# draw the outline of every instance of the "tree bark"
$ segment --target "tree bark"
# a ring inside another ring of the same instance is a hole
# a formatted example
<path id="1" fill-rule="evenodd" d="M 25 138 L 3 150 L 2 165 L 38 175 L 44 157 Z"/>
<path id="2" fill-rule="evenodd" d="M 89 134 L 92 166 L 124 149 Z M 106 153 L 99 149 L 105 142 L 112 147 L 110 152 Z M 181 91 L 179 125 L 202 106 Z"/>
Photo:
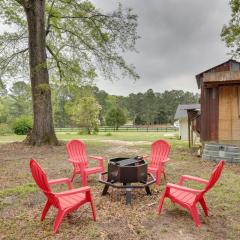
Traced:
<path id="1" fill-rule="evenodd" d="M 57 145 L 58 141 L 55 134 L 53 122 L 52 111 L 51 94 L 51 90 L 49 82 L 49 77 L 47 65 L 46 44 L 45 19 L 45 0 L 28 0 L 26 6 L 24 6 L 27 18 L 28 25 L 29 43 L 29 54 L 30 74 L 32 94 L 33 110 L 33 128 L 30 134 L 26 140 L 29 144 L 34 145 L 42 145 L 44 144 Z"/>

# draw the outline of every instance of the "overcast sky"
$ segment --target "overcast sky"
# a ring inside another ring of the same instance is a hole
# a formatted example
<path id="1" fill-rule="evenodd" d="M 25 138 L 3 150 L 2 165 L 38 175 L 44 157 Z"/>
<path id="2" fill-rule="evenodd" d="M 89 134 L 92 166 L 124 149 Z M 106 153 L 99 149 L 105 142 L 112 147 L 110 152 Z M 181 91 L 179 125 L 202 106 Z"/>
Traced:
<path id="1" fill-rule="evenodd" d="M 105 11 L 110 11 L 117 8 L 118 2 L 122 3 L 123 7 L 131 7 L 138 16 L 139 20 L 138 32 L 141 37 L 138 41 L 136 46 L 139 53 L 133 53 L 127 54 L 125 58 L 127 62 L 135 65 L 136 69 L 141 78 L 135 82 L 128 79 L 111 82 L 101 79 L 97 81 L 97 86 L 111 94 L 122 95 L 127 95 L 132 92 L 144 92 L 151 87 L 156 92 L 163 92 L 164 90 L 179 89 L 198 92 L 195 75 L 209 68 L 219 64 L 230 58 L 227 54 L 230 51 L 225 47 L 225 43 L 221 41 L 220 35 L 223 24 L 226 24 L 230 18 L 230 9 L 227 0 L 142 0 L 91 0 L 97 7 Z"/>

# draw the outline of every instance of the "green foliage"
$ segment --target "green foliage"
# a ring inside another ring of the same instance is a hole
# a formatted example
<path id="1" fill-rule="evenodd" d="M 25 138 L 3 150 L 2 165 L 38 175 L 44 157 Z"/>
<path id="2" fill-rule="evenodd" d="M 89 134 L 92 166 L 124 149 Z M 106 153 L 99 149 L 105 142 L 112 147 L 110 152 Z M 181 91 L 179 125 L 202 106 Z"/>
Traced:
<path id="1" fill-rule="evenodd" d="M 229 2 L 231 10 L 232 11 L 231 18 L 228 24 L 224 25 L 222 31 L 221 35 L 222 39 L 226 43 L 227 47 L 231 48 L 232 55 L 237 58 L 239 58 L 240 54 L 240 19 L 239 15 L 240 11 L 240 1 L 238 0 L 230 0 Z"/>
<path id="2" fill-rule="evenodd" d="M 7 135 L 13 132 L 11 130 L 8 125 L 9 124 L 2 123 L 0 123 L 0 135 Z"/>
<path id="3" fill-rule="evenodd" d="M 87 135 L 88 133 L 88 129 L 86 128 L 81 128 L 78 132 L 79 135 Z"/>
<path id="4" fill-rule="evenodd" d="M 94 135 L 98 135 L 99 131 L 99 130 L 98 126 L 96 126 L 93 131 L 92 134 Z"/>
<path id="5" fill-rule="evenodd" d="M 30 85 L 22 81 L 17 81 L 19 82 L 15 82 L 9 90 L 5 89 L 4 88 L 1 95 L 1 88 L 0 91 L 0 123 L 8 123 L 10 122 L 17 117 L 22 115 L 26 115 L 30 116 L 32 113 L 31 91 Z"/>
<path id="6" fill-rule="evenodd" d="M 113 108 L 108 111 L 106 115 L 106 123 L 108 126 L 112 126 L 117 130 L 120 126 L 125 124 L 127 119 L 126 118 L 126 117 L 122 109 L 118 107 L 117 108 Z"/>
<path id="7" fill-rule="evenodd" d="M 68 109 L 73 103 L 77 104 L 78 99 L 93 95 L 101 106 L 101 109 L 99 114 L 99 118 L 101 125 L 105 125 L 105 116 L 108 111 L 113 108 L 121 108 L 124 112 L 124 114 L 128 120 L 132 120 L 135 125 L 173 123 L 176 109 L 179 104 L 198 103 L 200 95 L 189 92 L 185 92 L 181 90 L 176 90 L 166 91 L 162 93 L 157 93 L 150 89 L 144 93 L 131 94 L 127 97 L 110 95 L 104 91 L 100 90 L 96 87 L 92 87 L 88 85 L 80 87 L 73 85 L 70 86 L 58 88 L 54 88 L 54 115 L 57 126 L 62 127 L 68 127 L 70 122 L 73 126 L 78 126 L 74 120 L 70 121 L 70 117 Z"/>
<path id="8" fill-rule="evenodd" d="M 112 133 L 109 132 L 104 135 L 106 136 L 112 136 Z"/>
<path id="9" fill-rule="evenodd" d="M 90 1 L 86 0 L 82 1 L 76 0 L 67 1 L 63 0 L 46 0 L 45 2 L 46 30 L 46 38 L 47 42 L 46 47 L 49 55 L 47 65 L 52 80 L 59 79 L 68 82 L 83 82 L 94 79 L 99 71 L 109 78 L 117 77 L 115 69 L 118 68 L 125 76 L 126 74 L 135 79 L 139 77 L 134 67 L 126 63 L 120 53 L 128 51 L 134 51 L 136 40 L 139 38 L 136 31 L 137 27 L 137 16 L 133 13 L 131 9 L 123 9 L 121 5 L 113 12 L 108 13 L 96 8 Z M 28 54 L 28 28 L 24 6 L 28 8 L 27 1 L 14 0 L 16 1 L 0 0 L 0 13 L 1 21 L 12 30 L 7 33 L 0 34 L 0 76 L 15 75 L 29 73 Z"/>
<path id="10" fill-rule="evenodd" d="M 0 123 L 6 123 L 8 121 L 10 108 L 11 102 L 11 100 L 7 97 L 0 97 Z"/>
<path id="11" fill-rule="evenodd" d="M 146 122 L 142 116 L 138 115 L 137 115 L 134 120 L 134 124 L 137 125 L 145 125 L 146 123 Z"/>
<path id="12" fill-rule="evenodd" d="M 97 87 L 93 87 L 92 90 L 92 92 L 98 102 L 101 106 L 102 107 L 100 111 L 99 118 L 101 125 L 104 125 L 105 123 L 105 115 L 107 111 L 107 99 L 108 95 L 105 91 L 101 90 L 100 91 Z"/>
<path id="13" fill-rule="evenodd" d="M 19 82 L 15 82 L 11 88 L 9 94 L 10 99 L 11 98 L 10 103 L 11 101 L 9 113 L 14 118 L 23 115 L 32 115 L 31 90 L 30 84 L 26 83 L 23 81 L 17 81 Z"/>
<path id="14" fill-rule="evenodd" d="M 91 134 L 94 130 L 96 133 L 97 128 L 100 123 L 99 119 L 99 115 L 101 107 L 98 103 L 94 97 L 90 96 L 88 97 L 77 98 L 71 105 L 68 105 L 67 112 L 68 110 L 70 116 L 72 117 L 72 121 L 80 127 L 85 127 L 87 130 L 88 134 Z"/>
<path id="15" fill-rule="evenodd" d="M 52 88 L 52 98 L 53 106 L 54 122 L 56 127 L 60 127 L 61 128 L 70 126 L 70 117 L 66 109 L 67 109 L 67 106 L 68 102 L 71 102 L 75 100 L 72 97 L 73 93 L 72 89 L 71 92 L 68 86 L 60 85 L 61 86 L 56 85 L 53 85 Z"/>
<path id="16" fill-rule="evenodd" d="M 97 119 L 98 125 L 100 120 L 100 125 L 105 125 L 105 118 L 106 114 L 110 109 L 117 108 L 121 108 L 126 118 L 132 121 L 135 125 L 153 124 L 172 123 L 174 119 L 174 115 L 178 104 L 197 103 L 199 98 L 198 94 L 194 94 L 189 92 L 185 92 L 181 90 L 176 90 L 166 91 L 162 93 L 157 93 L 150 89 L 144 93 L 131 94 L 127 97 L 110 95 L 104 91 L 99 89 L 95 86 L 86 85 L 84 86 L 72 84 L 61 84 L 63 85 L 55 84 L 51 86 L 52 90 L 52 96 L 54 117 L 55 127 L 86 127 L 86 124 L 80 124 L 77 116 L 74 116 L 80 99 L 91 98 L 95 97 L 96 103 L 102 107 L 97 110 L 98 114 Z M 16 82 L 9 91 L 7 91 L 1 96 L 0 94 L 0 123 L 7 123 L 18 116 L 25 115 L 31 115 L 32 111 L 31 96 L 30 86 L 24 82 Z M 44 91 L 44 85 L 40 90 Z M 91 131 L 92 133 L 94 130 L 94 126 Z"/>
<path id="17" fill-rule="evenodd" d="M 126 106 L 129 112 L 130 117 L 133 121 L 133 123 L 137 125 L 146 124 L 153 124 L 172 123 L 174 120 L 174 115 L 179 104 L 197 103 L 199 98 L 198 94 L 194 94 L 189 92 L 185 92 L 181 90 L 176 90 L 166 91 L 162 93 L 157 93 L 150 89 L 144 93 L 130 94 L 126 99 Z"/>
<path id="18" fill-rule="evenodd" d="M 13 130 L 15 134 L 20 135 L 26 135 L 28 132 L 32 127 L 32 118 L 28 116 L 22 116 L 20 117 L 15 119 L 11 124 Z"/>
<path id="19" fill-rule="evenodd" d="M 156 98 L 155 94 L 152 89 L 149 89 L 144 95 L 144 113 L 145 119 L 148 125 L 154 122 L 155 111 L 156 107 L 156 102 L 157 98 Z"/>

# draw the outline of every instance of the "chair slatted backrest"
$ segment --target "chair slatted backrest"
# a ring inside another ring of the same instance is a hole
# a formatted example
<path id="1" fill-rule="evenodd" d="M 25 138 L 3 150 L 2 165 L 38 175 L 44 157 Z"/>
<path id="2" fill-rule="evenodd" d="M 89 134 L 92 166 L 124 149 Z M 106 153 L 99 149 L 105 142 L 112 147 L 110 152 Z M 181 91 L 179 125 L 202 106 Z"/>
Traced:
<path id="1" fill-rule="evenodd" d="M 84 143 L 82 141 L 78 140 L 71 140 L 71 141 L 67 143 L 67 151 L 70 159 L 77 161 L 78 161 L 84 165 L 85 168 L 86 166 L 87 168 L 88 164 L 86 153 L 86 147 Z M 74 166 L 76 165 L 75 163 Z"/>
<path id="2" fill-rule="evenodd" d="M 204 190 L 206 192 L 212 188 L 218 180 L 222 172 L 224 164 L 224 160 L 221 160 L 214 169 L 209 180 L 209 181 Z"/>
<path id="3" fill-rule="evenodd" d="M 36 161 L 37 160 L 31 159 L 30 162 L 30 167 L 32 175 L 35 181 L 38 186 L 44 193 L 48 199 L 54 206 L 59 207 L 59 202 L 58 200 L 52 192 L 49 185 L 46 174 L 45 173 L 41 167 Z"/>
<path id="4" fill-rule="evenodd" d="M 206 185 L 204 189 L 199 192 L 199 194 L 197 194 L 195 201 L 197 202 L 198 200 L 202 198 L 203 195 L 213 187 L 219 178 L 223 169 L 224 163 L 224 162 L 222 159 L 217 165 L 212 172 L 211 176 L 208 183 Z"/>
<path id="5" fill-rule="evenodd" d="M 152 143 L 151 147 L 150 162 L 150 166 L 155 167 L 157 167 L 162 164 L 161 163 L 162 161 L 167 159 L 170 151 L 170 146 L 166 141 L 162 140 L 158 140 L 153 143 Z"/>

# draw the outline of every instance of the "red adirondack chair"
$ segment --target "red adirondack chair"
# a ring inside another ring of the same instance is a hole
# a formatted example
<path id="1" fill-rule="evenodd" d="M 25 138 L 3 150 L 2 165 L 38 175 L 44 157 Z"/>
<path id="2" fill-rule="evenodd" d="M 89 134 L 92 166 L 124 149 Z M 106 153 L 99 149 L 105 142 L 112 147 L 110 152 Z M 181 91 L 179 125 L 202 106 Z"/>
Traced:
<path id="1" fill-rule="evenodd" d="M 88 165 L 88 161 L 86 153 L 86 149 L 85 145 L 82 141 L 78 140 L 71 140 L 67 145 L 67 152 L 69 157 L 68 161 L 73 164 L 74 169 L 73 172 L 71 180 L 72 182 L 76 174 L 80 174 L 82 181 L 83 186 L 87 185 L 87 179 L 88 175 L 93 174 L 100 173 L 104 172 L 104 167 L 103 158 L 98 156 L 89 156 L 90 159 L 97 160 L 99 163 L 99 165 L 95 167 L 89 168 Z"/>
<path id="2" fill-rule="evenodd" d="M 204 199 L 204 194 L 212 188 L 220 177 L 224 164 L 224 160 L 221 160 L 218 164 L 213 171 L 209 180 L 202 179 L 198 177 L 191 176 L 185 175 L 181 176 L 180 180 L 179 180 L 178 184 L 174 184 L 168 183 L 164 192 L 160 200 L 159 206 L 157 210 L 158 214 L 160 214 L 165 197 L 166 198 L 170 198 L 172 202 L 177 203 L 188 210 L 191 214 L 196 226 L 198 227 L 200 226 L 200 222 L 197 208 L 196 206 L 199 202 L 203 209 L 206 216 L 208 216 L 208 209 L 206 205 L 206 203 Z M 202 190 L 198 190 L 182 186 L 185 180 L 191 180 L 205 185 L 205 186 Z"/>
<path id="3" fill-rule="evenodd" d="M 161 180 L 161 173 L 163 173 L 165 181 L 166 181 L 166 175 L 164 169 L 164 167 L 165 163 L 169 161 L 171 159 L 168 158 L 170 150 L 170 146 L 166 141 L 162 140 L 158 140 L 154 142 L 153 142 L 151 146 L 151 151 L 149 160 L 150 160 L 148 167 L 148 173 L 151 173 L 155 175 L 156 179 L 156 186 L 159 187 Z M 147 156 L 144 156 L 144 158 L 147 158 Z"/>
<path id="4" fill-rule="evenodd" d="M 53 232 L 56 233 L 65 215 L 70 213 L 76 210 L 84 204 L 89 202 L 91 206 L 93 218 L 96 222 L 96 214 L 91 196 L 90 187 L 87 186 L 75 189 L 72 189 L 71 183 L 68 178 L 64 178 L 52 180 L 48 180 L 45 173 L 40 166 L 35 160 L 31 159 L 30 162 L 30 167 L 32 175 L 36 183 L 40 189 L 46 195 L 47 201 L 44 208 L 42 212 L 41 220 L 43 221 L 50 207 L 53 206 L 58 209 L 58 212 L 55 219 L 54 223 Z M 69 190 L 67 191 L 56 193 L 52 192 L 50 185 L 54 184 L 58 184 L 61 183 L 66 183 Z"/>

